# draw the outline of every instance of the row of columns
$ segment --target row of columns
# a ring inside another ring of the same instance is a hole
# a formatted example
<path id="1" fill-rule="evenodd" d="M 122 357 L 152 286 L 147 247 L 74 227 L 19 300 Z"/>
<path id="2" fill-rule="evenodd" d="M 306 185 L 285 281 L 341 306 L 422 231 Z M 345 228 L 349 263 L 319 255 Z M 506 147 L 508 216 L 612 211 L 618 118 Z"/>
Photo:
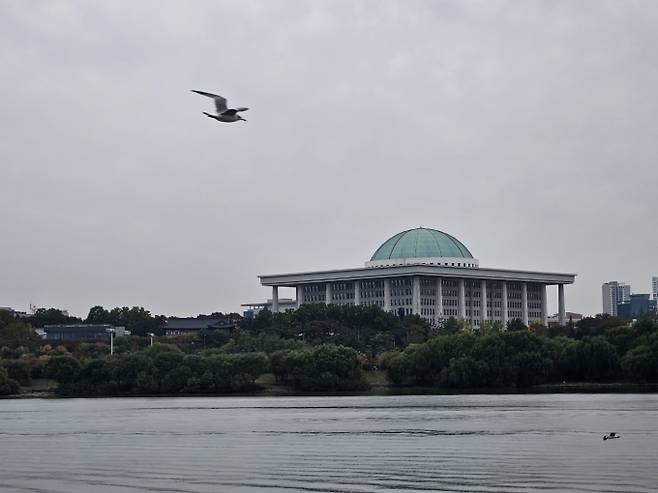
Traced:
<path id="1" fill-rule="evenodd" d="M 436 278 L 436 285 L 435 322 L 439 321 L 444 316 L 443 305 L 443 294 L 441 278 Z M 420 278 L 416 276 L 413 278 L 412 293 L 412 312 L 420 315 Z M 466 320 L 465 279 L 458 279 L 459 318 Z M 566 321 L 565 301 L 563 284 L 558 284 L 558 310 L 559 322 L 562 326 Z M 480 321 L 488 321 L 487 308 L 487 293 L 486 280 L 481 280 L 481 286 Z M 502 322 L 505 326 L 509 319 L 507 306 L 508 300 L 507 282 L 502 281 Z M 525 325 L 529 324 L 527 289 L 527 283 L 522 283 L 522 301 L 522 320 Z M 384 279 L 384 311 L 391 311 L 391 296 L 390 279 Z M 542 321 L 546 326 L 548 321 L 546 288 L 545 284 L 541 291 Z M 272 286 L 272 313 L 278 313 L 279 307 L 278 286 Z M 361 305 L 361 300 L 358 280 L 355 284 L 354 297 L 354 305 Z M 298 307 L 304 303 L 303 292 L 303 286 L 299 285 L 296 289 Z M 331 303 L 331 283 L 326 283 L 325 300 L 326 305 Z"/>

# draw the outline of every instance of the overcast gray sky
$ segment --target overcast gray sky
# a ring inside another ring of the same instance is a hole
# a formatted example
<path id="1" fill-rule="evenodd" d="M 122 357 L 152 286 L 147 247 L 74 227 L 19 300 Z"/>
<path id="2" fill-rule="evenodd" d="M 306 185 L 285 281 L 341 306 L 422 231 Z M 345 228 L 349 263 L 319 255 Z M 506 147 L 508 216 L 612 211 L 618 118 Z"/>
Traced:
<path id="1" fill-rule="evenodd" d="M 594 313 L 601 311 L 600 285 L 611 278 L 631 282 L 634 292 L 649 292 L 650 275 L 658 275 L 658 152 L 658 2 L 399 1 L 246 1 L 224 2 L 44 1 L 0 0 L 0 304 L 26 310 L 29 303 L 66 308 L 83 317 L 91 306 L 142 305 L 153 312 L 174 315 L 238 310 L 240 302 L 264 300 L 271 292 L 258 284 L 257 274 L 362 266 L 382 241 L 402 230 L 421 225 L 449 232 L 468 246 L 482 266 L 578 273 L 576 284 L 567 288 L 567 310 Z M 189 89 L 217 92 L 236 105 L 248 106 L 247 123 L 220 124 L 201 115 L 213 105 Z M 556 311 L 554 290 L 549 290 L 550 312 Z"/>

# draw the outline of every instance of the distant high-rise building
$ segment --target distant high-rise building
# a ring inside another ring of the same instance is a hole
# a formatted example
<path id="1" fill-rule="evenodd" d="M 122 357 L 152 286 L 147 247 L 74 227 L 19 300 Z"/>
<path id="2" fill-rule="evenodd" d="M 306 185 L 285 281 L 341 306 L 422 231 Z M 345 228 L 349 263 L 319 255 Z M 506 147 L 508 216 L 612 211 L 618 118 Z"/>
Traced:
<path id="1" fill-rule="evenodd" d="M 631 294 L 629 302 L 620 303 L 617 307 L 618 316 L 625 319 L 632 319 L 640 317 L 643 314 L 656 314 L 656 309 L 657 301 L 650 298 L 649 292 L 644 294 Z"/>
<path id="2" fill-rule="evenodd" d="M 614 281 L 610 281 L 602 285 L 602 297 L 603 313 L 615 316 L 617 316 L 617 305 L 621 303 L 629 302 L 630 300 L 631 286 L 623 282 Z"/>
<path id="3" fill-rule="evenodd" d="M 652 296 L 654 300 L 658 300 L 658 276 L 654 276 L 653 278 L 652 276 Z"/>

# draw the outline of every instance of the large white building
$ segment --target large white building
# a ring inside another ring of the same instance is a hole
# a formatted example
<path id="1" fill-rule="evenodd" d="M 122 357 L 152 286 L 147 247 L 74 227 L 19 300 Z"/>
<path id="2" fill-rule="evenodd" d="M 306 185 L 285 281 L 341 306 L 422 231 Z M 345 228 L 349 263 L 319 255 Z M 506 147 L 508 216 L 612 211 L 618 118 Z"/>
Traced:
<path id="1" fill-rule="evenodd" d="M 474 328 L 484 321 L 499 321 L 504 324 L 513 319 L 521 319 L 526 325 L 535 320 L 547 324 L 547 286 L 558 286 L 558 314 L 561 324 L 565 323 L 565 304 L 564 285 L 575 282 L 575 274 L 480 268 L 479 262 L 462 243 L 450 235 L 433 229 L 417 228 L 398 233 L 384 242 L 362 268 L 258 276 L 262 285 L 272 287 L 272 311 L 279 311 L 279 286 L 296 288 L 298 306 L 305 303 L 320 303 L 346 305 L 376 305 L 389 312 L 419 315 L 434 325 L 449 317 L 467 320 Z"/>
<path id="2" fill-rule="evenodd" d="M 631 287 L 630 285 L 623 282 L 615 281 L 610 281 L 602 285 L 602 304 L 603 312 L 601 313 L 617 316 L 618 312 L 617 306 L 621 303 L 625 303 L 630 301 Z"/>

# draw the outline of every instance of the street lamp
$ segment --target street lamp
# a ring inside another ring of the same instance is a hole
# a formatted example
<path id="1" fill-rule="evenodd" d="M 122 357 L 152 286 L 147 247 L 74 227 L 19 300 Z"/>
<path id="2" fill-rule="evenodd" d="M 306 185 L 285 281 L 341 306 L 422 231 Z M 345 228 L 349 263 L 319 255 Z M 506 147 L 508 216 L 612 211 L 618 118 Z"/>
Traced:
<path id="1" fill-rule="evenodd" d="M 111 329 L 107 329 L 110 333 L 110 355 L 113 355 L 114 351 L 114 341 L 115 329 L 113 328 L 109 328 Z"/>
<path id="2" fill-rule="evenodd" d="M 153 346 L 153 339 L 155 335 L 154 333 L 149 333 L 147 334 L 150 338 L 150 346 Z"/>

